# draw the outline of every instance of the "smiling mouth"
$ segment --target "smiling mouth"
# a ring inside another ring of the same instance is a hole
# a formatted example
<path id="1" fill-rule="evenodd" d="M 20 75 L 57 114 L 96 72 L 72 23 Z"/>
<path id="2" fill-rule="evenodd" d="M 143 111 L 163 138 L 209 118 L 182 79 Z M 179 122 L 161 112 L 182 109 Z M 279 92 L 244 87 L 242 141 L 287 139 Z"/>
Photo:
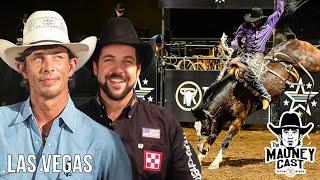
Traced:
<path id="1" fill-rule="evenodd" d="M 54 84 L 57 80 L 58 82 L 59 78 L 45 78 L 47 79 L 42 79 L 39 81 L 45 84 Z"/>
<path id="2" fill-rule="evenodd" d="M 123 79 L 110 79 L 108 80 L 112 83 L 123 83 L 127 80 Z"/>

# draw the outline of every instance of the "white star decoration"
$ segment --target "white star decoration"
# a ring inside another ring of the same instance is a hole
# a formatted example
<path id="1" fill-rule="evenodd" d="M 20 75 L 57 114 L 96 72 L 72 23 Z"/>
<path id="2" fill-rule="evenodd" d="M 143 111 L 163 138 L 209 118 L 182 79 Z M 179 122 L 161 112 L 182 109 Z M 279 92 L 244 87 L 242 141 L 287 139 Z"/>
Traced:
<path id="1" fill-rule="evenodd" d="M 144 97 L 156 88 L 148 87 L 143 87 L 141 84 L 140 78 L 138 78 L 137 83 L 135 85 L 135 91 L 138 98 L 146 99 Z M 138 89 L 137 87 L 138 84 Z"/>
<path id="2" fill-rule="evenodd" d="M 153 102 L 153 99 L 150 95 L 148 98 L 148 102 Z"/>
<path id="3" fill-rule="evenodd" d="M 307 89 L 311 89 L 312 85 L 309 81 L 307 85 L 306 83 L 307 87 Z"/>
<path id="4" fill-rule="evenodd" d="M 306 105 L 306 107 L 304 106 L 307 101 L 309 93 L 311 93 L 310 94 L 309 98 L 311 99 L 319 93 L 320 92 L 306 92 L 304 86 L 302 79 L 299 80 L 299 86 L 298 84 L 296 90 L 292 91 L 287 91 L 286 90 L 285 95 L 289 96 L 287 97 L 292 100 L 290 110 L 295 111 L 299 108 L 300 108 L 305 111 L 311 116 L 310 107 L 309 109 L 309 104 Z M 303 93 L 299 93 L 300 87 L 302 92 Z M 295 106 L 296 102 L 298 104 Z M 314 104 L 313 102 L 312 106 Z"/>
<path id="5" fill-rule="evenodd" d="M 283 100 L 284 106 L 288 106 L 289 105 L 289 101 L 286 99 L 284 102 Z"/>
<path id="6" fill-rule="evenodd" d="M 148 80 L 145 78 L 143 81 L 144 86 L 145 85 L 148 85 Z"/>
<path id="7" fill-rule="evenodd" d="M 215 0 L 215 3 L 223 3 L 221 2 L 225 3 L 225 0 Z"/>
<path id="8" fill-rule="evenodd" d="M 317 105 L 317 103 L 314 99 L 311 103 L 312 107 L 316 107 Z"/>

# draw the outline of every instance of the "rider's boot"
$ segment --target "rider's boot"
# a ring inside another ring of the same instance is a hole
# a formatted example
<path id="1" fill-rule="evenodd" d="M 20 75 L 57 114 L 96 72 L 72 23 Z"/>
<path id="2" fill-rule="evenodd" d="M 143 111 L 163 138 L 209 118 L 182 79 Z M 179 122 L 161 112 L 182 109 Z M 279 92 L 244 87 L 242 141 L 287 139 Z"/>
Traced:
<path id="1" fill-rule="evenodd" d="M 228 72 L 228 73 L 230 76 L 234 76 L 235 72 L 237 68 L 238 67 L 232 67 Z"/>
<path id="2" fill-rule="evenodd" d="M 257 82 L 255 87 L 259 93 L 261 98 L 262 105 L 262 109 L 265 110 L 269 107 L 269 103 L 271 102 L 271 97 L 270 95 L 265 88 L 261 82 Z"/>
<path id="3" fill-rule="evenodd" d="M 259 92 L 261 99 L 262 105 L 262 109 L 266 110 L 268 108 L 269 104 L 271 101 L 271 97 L 269 93 L 267 91 L 263 85 L 261 81 L 259 81 L 257 77 L 255 75 L 251 74 L 245 78 L 245 80 L 248 84 Z"/>
<path id="4" fill-rule="evenodd" d="M 262 109 L 265 110 L 269 107 L 269 100 L 265 98 L 262 98 L 261 102 L 262 100 Z"/>

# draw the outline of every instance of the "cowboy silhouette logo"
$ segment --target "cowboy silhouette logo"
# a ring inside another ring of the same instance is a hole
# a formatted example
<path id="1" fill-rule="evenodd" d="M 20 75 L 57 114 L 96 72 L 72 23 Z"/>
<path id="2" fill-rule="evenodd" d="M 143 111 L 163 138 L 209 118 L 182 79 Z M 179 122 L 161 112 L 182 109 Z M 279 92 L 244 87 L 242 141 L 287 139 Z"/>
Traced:
<path id="1" fill-rule="evenodd" d="M 314 162 L 314 158 L 316 147 L 303 147 L 303 138 L 314 128 L 314 124 L 310 122 L 306 126 L 302 125 L 301 119 L 298 113 L 294 112 L 284 112 L 280 118 L 279 124 L 280 125 L 276 126 L 269 122 L 267 125 L 268 129 L 278 138 L 278 141 L 271 141 L 271 147 L 265 147 L 265 163 L 275 162 L 275 174 L 284 174 L 289 177 L 293 177 L 297 174 L 304 174 L 307 172 L 304 168 L 304 162 Z"/>

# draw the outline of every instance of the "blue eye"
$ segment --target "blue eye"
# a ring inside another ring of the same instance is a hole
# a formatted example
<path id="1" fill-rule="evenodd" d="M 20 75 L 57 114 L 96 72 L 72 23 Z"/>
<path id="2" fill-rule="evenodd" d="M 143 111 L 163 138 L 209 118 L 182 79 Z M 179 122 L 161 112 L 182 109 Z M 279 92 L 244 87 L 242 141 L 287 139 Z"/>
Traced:
<path id="1" fill-rule="evenodd" d="M 64 57 L 60 55 L 56 55 L 58 56 L 55 56 L 55 60 L 58 61 L 62 60 L 63 58 Z"/>
<path id="2" fill-rule="evenodd" d="M 42 61 L 43 60 L 43 56 L 37 56 L 33 58 L 35 59 L 33 60 L 38 61 Z"/>

